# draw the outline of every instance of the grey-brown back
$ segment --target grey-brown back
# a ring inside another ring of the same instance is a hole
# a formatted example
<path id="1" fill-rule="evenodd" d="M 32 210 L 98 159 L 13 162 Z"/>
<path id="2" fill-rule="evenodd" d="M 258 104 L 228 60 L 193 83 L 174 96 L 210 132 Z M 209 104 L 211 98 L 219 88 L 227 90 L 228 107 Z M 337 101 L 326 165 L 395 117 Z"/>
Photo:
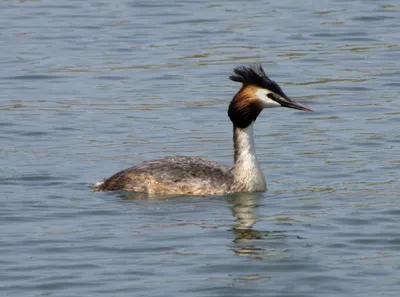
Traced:
<path id="1" fill-rule="evenodd" d="M 127 190 L 160 194 L 173 194 L 177 193 L 204 194 L 228 192 L 233 183 L 232 167 L 220 164 L 216 162 L 197 157 L 175 156 L 146 161 L 135 166 L 126 169 L 117 173 L 105 180 L 93 189 L 102 191 Z"/>

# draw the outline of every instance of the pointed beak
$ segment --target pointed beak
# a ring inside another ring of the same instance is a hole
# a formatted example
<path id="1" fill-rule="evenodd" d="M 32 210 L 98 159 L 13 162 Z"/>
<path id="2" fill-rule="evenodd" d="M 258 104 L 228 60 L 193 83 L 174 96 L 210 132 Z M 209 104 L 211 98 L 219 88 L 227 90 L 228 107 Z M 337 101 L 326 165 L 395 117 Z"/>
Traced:
<path id="1" fill-rule="evenodd" d="M 313 112 L 313 110 L 305 105 L 302 104 L 294 101 L 285 95 L 284 97 L 278 98 L 274 98 L 275 101 L 279 103 L 282 107 L 286 107 L 295 109 L 305 111 Z"/>

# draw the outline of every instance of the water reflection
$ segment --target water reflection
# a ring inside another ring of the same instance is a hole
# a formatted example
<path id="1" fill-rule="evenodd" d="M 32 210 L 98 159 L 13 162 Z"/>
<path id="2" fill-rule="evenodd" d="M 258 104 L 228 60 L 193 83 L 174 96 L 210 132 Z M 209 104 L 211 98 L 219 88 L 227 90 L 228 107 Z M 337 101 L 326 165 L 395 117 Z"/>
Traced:
<path id="1" fill-rule="evenodd" d="M 224 201 L 230 204 L 232 214 L 235 219 L 230 230 L 233 232 L 234 236 L 232 249 L 235 255 L 250 257 L 257 260 L 271 258 L 281 257 L 286 255 L 285 250 L 281 248 L 283 243 L 282 239 L 286 237 L 285 232 L 274 230 L 265 230 L 255 229 L 254 226 L 259 222 L 260 216 L 258 212 L 264 200 L 263 197 L 266 193 L 235 193 L 230 195 L 210 197 L 204 196 L 150 196 L 146 193 L 122 192 L 117 196 L 123 200 L 132 200 L 136 201 L 141 200 L 156 202 L 162 202 L 197 201 L 202 201 L 211 199 L 214 200 L 216 199 Z M 215 228 L 221 225 L 213 225 L 212 220 L 207 223 L 196 221 L 189 221 L 191 222 L 183 225 L 201 226 L 209 228 L 211 224 Z M 167 226 L 172 227 L 177 226 L 175 221 Z M 185 210 L 179 209 L 180 212 Z"/>
<path id="2" fill-rule="evenodd" d="M 252 228 L 257 222 L 259 216 L 256 212 L 260 202 L 260 193 L 234 193 L 232 196 L 232 213 L 236 218 L 236 223 L 233 229 L 235 232 L 239 232 L 243 231 L 245 232 L 251 230 Z"/>
<path id="3" fill-rule="evenodd" d="M 120 191 L 118 197 L 123 200 L 149 200 L 150 198 L 150 197 L 147 193 L 137 192 Z M 162 198 L 158 197 L 159 198 L 161 199 Z"/>
<path id="4" fill-rule="evenodd" d="M 233 241 L 236 245 L 233 249 L 236 255 L 245 256 L 251 256 L 259 258 L 264 258 L 276 255 L 276 251 L 272 251 L 270 252 L 263 248 L 256 245 L 254 241 L 259 240 L 283 238 L 284 236 L 283 231 L 266 231 L 253 229 L 253 226 L 258 222 L 259 216 L 258 211 L 260 204 L 260 198 L 262 194 L 258 193 L 236 193 L 232 195 L 232 213 L 235 218 L 236 216 L 235 224 L 232 229 L 233 233 L 235 234 L 235 238 Z"/>

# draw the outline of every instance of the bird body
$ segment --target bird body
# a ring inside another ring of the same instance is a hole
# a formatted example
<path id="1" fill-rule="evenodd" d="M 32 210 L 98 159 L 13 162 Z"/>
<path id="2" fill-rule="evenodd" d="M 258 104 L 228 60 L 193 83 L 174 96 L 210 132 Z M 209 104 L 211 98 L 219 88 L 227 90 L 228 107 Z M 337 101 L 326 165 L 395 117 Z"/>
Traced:
<path id="1" fill-rule="evenodd" d="M 234 74 L 230 76 L 231 80 L 242 83 L 242 87 L 233 98 L 228 109 L 228 116 L 233 124 L 234 166 L 223 165 L 216 162 L 196 157 L 173 156 L 147 161 L 121 171 L 91 187 L 96 191 L 108 191 L 123 190 L 144 193 L 151 195 L 177 195 L 181 194 L 192 195 L 217 195 L 238 192 L 261 192 L 266 190 L 266 184 L 264 176 L 258 162 L 254 146 L 253 125 L 257 118 L 264 108 L 287 107 L 307 111 L 313 111 L 306 106 L 296 102 L 287 97 L 276 82 L 270 80 L 261 66 L 240 66 L 234 69 Z"/>

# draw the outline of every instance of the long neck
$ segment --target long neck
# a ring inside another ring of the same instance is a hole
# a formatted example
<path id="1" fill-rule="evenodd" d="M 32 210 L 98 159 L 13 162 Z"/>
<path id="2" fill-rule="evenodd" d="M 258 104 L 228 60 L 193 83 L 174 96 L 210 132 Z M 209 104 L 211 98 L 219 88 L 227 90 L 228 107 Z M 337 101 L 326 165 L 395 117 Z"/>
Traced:
<path id="1" fill-rule="evenodd" d="M 233 127 L 234 157 L 234 165 L 235 163 L 234 171 L 235 181 L 243 187 L 243 191 L 264 191 L 266 187 L 264 176 L 259 166 L 256 155 L 253 137 L 253 124 L 251 124 L 245 128 Z"/>
<path id="2" fill-rule="evenodd" d="M 253 129 L 253 124 L 251 124 L 245 128 L 239 128 L 234 125 L 233 128 L 234 157 L 234 165 L 239 166 L 246 165 L 251 167 L 254 166 L 258 166 L 255 150 L 254 144 Z"/>

